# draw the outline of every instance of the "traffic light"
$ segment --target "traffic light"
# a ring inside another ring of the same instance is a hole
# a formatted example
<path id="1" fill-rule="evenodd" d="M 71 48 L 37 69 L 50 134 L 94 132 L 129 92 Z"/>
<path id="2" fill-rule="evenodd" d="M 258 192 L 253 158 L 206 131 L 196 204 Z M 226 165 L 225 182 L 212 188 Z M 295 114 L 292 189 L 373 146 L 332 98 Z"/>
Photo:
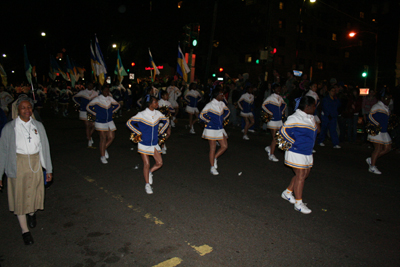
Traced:
<path id="1" fill-rule="evenodd" d="M 368 74 L 369 66 L 368 65 L 364 65 L 364 71 L 362 73 L 362 77 L 365 78 L 369 75 Z"/>
<path id="2" fill-rule="evenodd" d="M 134 61 L 133 63 L 132 61 L 131 66 L 134 67 L 135 65 Z"/>
<path id="3" fill-rule="evenodd" d="M 190 46 L 191 32 L 191 28 L 190 24 L 183 26 L 184 34 L 183 46 Z"/>
<path id="4" fill-rule="evenodd" d="M 213 72 L 212 77 L 216 77 L 216 74 L 214 73 Z"/>
<path id="5" fill-rule="evenodd" d="M 259 64 L 260 60 L 258 59 L 256 59 L 255 63 L 258 64 Z"/>
<path id="6" fill-rule="evenodd" d="M 223 68 L 219 68 L 219 72 L 223 72 Z"/>
<path id="7" fill-rule="evenodd" d="M 196 47 L 198 43 L 199 34 L 200 32 L 200 25 L 197 23 L 191 25 L 191 32 L 190 32 L 192 43 L 191 42 L 192 46 L 192 47 Z"/>

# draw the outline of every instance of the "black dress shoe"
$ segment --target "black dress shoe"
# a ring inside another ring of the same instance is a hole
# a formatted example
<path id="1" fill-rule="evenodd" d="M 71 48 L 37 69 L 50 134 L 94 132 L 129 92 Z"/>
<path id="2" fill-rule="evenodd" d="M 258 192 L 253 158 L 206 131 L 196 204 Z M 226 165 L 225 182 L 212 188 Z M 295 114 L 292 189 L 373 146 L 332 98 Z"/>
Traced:
<path id="1" fill-rule="evenodd" d="M 27 223 L 30 228 L 35 228 L 36 226 L 36 214 L 35 214 L 31 216 L 28 214 L 26 215 L 27 219 Z"/>
<path id="2" fill-rule="evenodd" d="M 33 238 L 30 232 L 27 232 L 22 234 L 23 240 L 25 245 L 30 245 L 34 243 L 34 242 Z"/>

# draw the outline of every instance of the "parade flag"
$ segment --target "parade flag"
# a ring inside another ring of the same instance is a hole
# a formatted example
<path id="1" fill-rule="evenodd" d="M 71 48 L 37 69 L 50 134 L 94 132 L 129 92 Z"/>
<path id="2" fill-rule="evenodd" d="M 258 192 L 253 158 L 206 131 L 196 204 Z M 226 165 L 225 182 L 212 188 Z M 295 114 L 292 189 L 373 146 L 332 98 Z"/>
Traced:
<path id="1" fill-rule="evenodd" d="M 100 46 L 96 34 L 95 36 L 95 52 L 98 63 L 97 75 L 99 76 L 99 82 L 102 86 L 103 85 L 106 77 L 107 72 L 105 63 L 104 62 L 104 58 L 100 48 Z"/>
<path id="2" fill-rule="evenodd" d="M 74 70 L 74 71 L 76 74 L 78 78 L 77 77 L 77 81 L 79 78 L 84 78 L 84 73 L 86 70 L 85 68 L 78 64 L 73 60 L 71 58 L 71 62 L 73 66 Z"/>
<path id="3" fill-rule="evenodd" d="M 61 75 L 65 80 L 70 81 L 69 77 L 68 76 L 61 68 L 58 64 L 54 56 L 50 56 L 50 68 L 49 77 L 54 80 L 56 79 L 57 75 L 57 73 L 61 74 Z"/>
<path id="4" fill-rule="evenodd" d="M 67 56 L 67 73 L 69 76 L 69 78 L 71 82 L 71 87 L 74 88 L 75 86 L 75 82 L 77 81 L 76 76 L 74 72 L 74 69 L 72 65 L 68 55 Z"/>
<path id="5" fill-rule="evenodd" d="M 177 67 L 177 73 L 182 77 L 185 82 L 187 82 L 187 73 L 191 72 L 190 71 L 190 69 L 186 62 L 185 58 L 183 54 L 179 44 L 178 45 L 178 50 Z"/>
<path id="6" fill-rule="evenodd" d="M 0 63 L 0 74 L 2 79 L 2 83 L 6 88 L 7 84 L 7 75 L 2 65 Z"/>
<path id="7" fill-rule="evenodd" d="M 152 78 L 152 81 L 154 81 L 157 74 L 158 75 L 160 74 L 160 72 L 157 67 L 154 61 L 151 53 L 150 48 L 149 48 L 150 64 L 153 68 L 154 70 Z"/>
<path id="8" fill-rule="evenodd" d="M 37 77 L 36 66 L 34 66 L 33 65 L 32 70 L 31 74 L 32 72 L 32 77 L 34 77 L 37 84 Z"/>
<path id="9" fill-rule="evenodd" d="M 124 67 L 123 66 L 119 51 L 118 49 L 118 55 L 116 67 L 113 73 L 118 75 L 119 82 L 122 83 L 122 81 L 124 78 L 124 76 L 128 76 L 128 75 Z"/>
<path id="10" fill-rule="evenodd" d="M 92 70 L 94 77 L 94 79 L 97 83 L 97 69 L 98 63 L 97 58 L 94 52 L 92 44 L 92 40 L 90 44 L 91 58 L 91 64 Z"/>
<path id="11" fill-rule="evenodd" d="M 32 73 L 31 75 L 32 68 L 31 64 L 29 62 L 28 58 L 26 45 L 24 45 L 24 59 L 25 71 L 27 79 L 29 83 L 32 83 Z"/>

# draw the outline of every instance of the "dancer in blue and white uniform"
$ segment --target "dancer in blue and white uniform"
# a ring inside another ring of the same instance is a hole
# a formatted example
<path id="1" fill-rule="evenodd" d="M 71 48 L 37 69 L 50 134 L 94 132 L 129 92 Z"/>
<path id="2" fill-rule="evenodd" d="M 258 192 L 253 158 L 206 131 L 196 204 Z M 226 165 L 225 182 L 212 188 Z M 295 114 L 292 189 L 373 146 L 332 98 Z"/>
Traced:
<path id="1" fill-rule="evenodd" d="M 372 107 L 368 117 L 369 121 L 373 124 L 377 126 L 381 127 L 380 133 L 374 136 L 368 134 L 368 141 L 372 142 L 374 146 L 374 150 L 371 155 L 371 157 L 367 158 L 366 161 L 369 166 L 369 172 L 376 174 L 381 174 L 381 173 L 376 166 L 376 162 L 378 158 L 386 154 L 391 151 L 391 145 L 392 141 L 390 136 L 387 131 L 389 122 L 389 118 L 390 114 L 388 106 L 392 97 L 384 92 L 380 96 L 380 101 L 373 106 Z"/>
<path id="2" fill-rule="evenodd" d="M 237 103 L 239 108 L 241 109 L 241 111 L 240 116 L 244 118 L 245 122 L 245 125 L 243 131 L 244 132 L 243 139 L 245 140 L 249 140 L 249 138 L 247 134 L 248 130 L 254 123 L 253 107 L 254 99 L 253 90 L 253 86 L 247 86 L 246 89 L 246 93 L 241 96 Z"/>
<path id="3" fill-rule="evenodd" d="M 286 165 L 292 168 L 295 174 L 286 190 L 282 192 L 281 197 L 293 204 L 295 210 L 307 214 L 311 213 L 311 211 L 302 200 L 302 196 L 305 179 L 309 176 L 313 163 L 313 157 L 312 152 L 317 134 L 317 126 L 313 115 L 315 110 L 315 99 L 309 96 L 304 96 L 297 100 L 295 111 L 293 115 L 289 116 L 287 120 L 279 130 L 281 135 L 286 141 L 292 145 L 290 149 L 285 152 L 285 165 Z"/>
<path id="4" fill-rule="evenodd" d="M 87 112 L 86 108 L 89 102 L 98 96 L 98 92 L 93 90 L 93 83 L 88 83 L 87 87 L 88 88 L 79 92 L 74 96 L 72 98 L 75 103 L 80 107 L 79 115 L 79 119 L 84 121 L 86 130 L 86 137 L 88 141 L 88 147 L 92 147 L 93 143 L 92 135 L 95 129 L 94 124 L 94 122 L 89 121 L 87 117 Z"/>
<path id="5" fill-rule="evenodd" d="M 171 118 L 175 114 L 175 110 L 172 105 L 168 100 L 169 98 L 169 94 L 167 91 L 163 90 L 162 90 L 160 94 L 161 99 L 158 102 L 159 108 L 166 107 L 167 107 L 171 115 Z M 165 140 L 165 142 L 160 146 L 162 147 L 161 150 L 162 154 L 166 154 L 167 152 L 166 140 L 168 140 L 171 135 L 171 127 L 172 121 L 170 118 L 166 118 L 169 120 L 170 124 L 166 132 L 167 134 Z M 163 126 L 161 122 L 160 125 L 161 128 Z"/>
<path id="6" fill-rule="evenodd" d="M 196 83 L 191 83 L 189 87 L 189 90 L 184 97 L 188 104 L 186 107 L 186 112 L 189 113 L 189 122 L 190 132 L 191 134 L 195 134 L 194 127 L 193 128 L 194 123 L 198 120 L 198 116 L 199 112 L 198 107 L 197 109 L 198 102 L 202 100 L 202 97 L 200 93 L 196 90 L 197 86 Z M 193 120 L 193 116 L 194 114 L 194 118 Z"/>
<path id="7" fill-rule="evenodd" d="M 316 108 L 314 114 L 314 119 L 315 119 L 318 130 L 319 133 L 320 131 L 320 124 L 321 122 L 318 115 L 318 108 L 320 103 L 320 99 L 317 93 L 316 92 L 318 88 L 317 83 L 315 82 L 310 82 L 309 86 L 310 88 L 306 94 L 304 95 L 309 96 L 310 96 L 314 98 L 316 105 L 315 103 Z M 317 152 L 314 149 L 313 148 L 313 153 Z"/>
<path id="8" fill-rule="evenodd" d="M 279 130 L 282 125 L 282 116 L 285 114 L 286 104 L 283 99 L 280 95 L 281 88 L 279 84 L 275 83 L 270 87 L 273 92 L 264 102 L 262 106 L 263 110 L 273 116 L 267 124 L 267 129 L 270 129 L 272 137 L 272 140 L 270 146 L 265 147 L 266 152 L 268 153 L 268 157 L 270 161 L 277 162 L 279 161 L 274 154 L 276 144 L 276 140 L 275 138 L 277 130 Z"/>
<path id="9" fill-rule="evenodd" d="M 209 160 L 211 167 L 210 172 L 214 175 L 218 175 L 219 173 L 216 168 L 218 168 L 217 163 L 218 158 L 227 150 L 228 146 L 227 138 L 228 138 L 227 134 L 223 127 L 224 127 L 224 122 L 229 116 L 230 112 L 229 110 L 223 101 L 224 97 L 222 88 L 218 87 L 212 92 L 213 99 L 205 106 L 200 114 L 200 119 L 207 124 L 203 132 L 202 138 L 207 139 L 209 142 L 210 151 L 209 154 Z M 219 142 L 220 146 L 219 150 L 216 152 L 217 141 Z"/>
<path id="10" fill-rule="evenodd" d="M 174 115 L 173 116 L 170 121 L 172 127 L 175 127 L 175 122 L 177 114 L 178 116 L 179 111 L 179 107 L 178 100 L 182 93 L 176 85 L 176 83 L 175 81 L 171 81 L 171 84 L 168 88 L 167 86 L 167 91 L 169 95 L 169 99 L 168 100 L 171 104 L 175 111 Z"/>
<path id="11" fill-rule="evenodd" d="M 140 153 L 144 164 L 143 171 L 146 184 L 145 187 L 146 194 L 152 194 L 153 192 L 151 185 L 153 182 L 153 172 L 159 169 L 163 164 L 160 147 L 158 143 L 158 135 L 163 133 L 169 128 L 169 121 L 162 113 L 157 110 L 158 106 L 158 100 L 152 96 L 148 95 L 144 97 L 145 101 L 143 105 L 145 109 L 134 116 L 130 119 L 126 123 L 130 130 L 136 134 L 141 136 L 141 140 L 138 144 L 138 153 Z M 150 168 L 150 161 L 149 156 L 153 156 L 156 162 L 154 166 Z M 159 125 L 162 121 L 163 125 L 161 129 L 159 129 Z"/>
<path id="12" fill-rule="evenodd" d="M 115 137 L 116 126 L 113 120 L 113 113 L 117 112 L 121 107 L 119 103 L 114 99 L 110 96 L 110 92 L 108 87 L 104 87 L 101 95 L 93 99 L 87 106 L 87 111 L 94 115 L 96 117 L 95 124 L 95 129 L 99 132 L 100 138 L 100 151 L 101 157 L 100 159 L 103 164 L 107 164 L 109 156 L 107 149 L 111 144 Z"/>

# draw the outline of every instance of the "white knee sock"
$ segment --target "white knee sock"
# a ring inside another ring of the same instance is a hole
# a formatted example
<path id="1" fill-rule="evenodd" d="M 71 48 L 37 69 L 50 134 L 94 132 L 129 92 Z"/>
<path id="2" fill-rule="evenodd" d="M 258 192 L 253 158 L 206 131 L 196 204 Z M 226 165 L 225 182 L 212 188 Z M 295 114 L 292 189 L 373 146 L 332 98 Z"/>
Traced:
<path id="1" fill-rule="evenodd" d="M 17 215 L 19 223 L 20 223 L 20 226 L 22 230 L 22 234 L 23 233 L 29 232 L 28 225 L 27 227 L 27 222 L 26 215 Z"/>

